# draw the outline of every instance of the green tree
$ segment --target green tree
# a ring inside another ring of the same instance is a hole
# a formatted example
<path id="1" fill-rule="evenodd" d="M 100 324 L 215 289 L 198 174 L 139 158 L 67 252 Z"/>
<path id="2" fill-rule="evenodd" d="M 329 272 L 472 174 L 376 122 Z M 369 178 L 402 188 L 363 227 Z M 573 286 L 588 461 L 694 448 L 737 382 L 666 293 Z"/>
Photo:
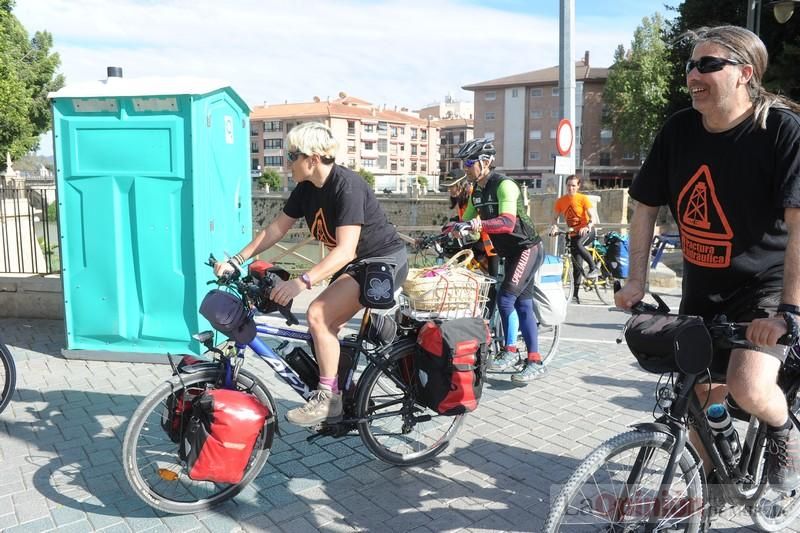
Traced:
<path id="1" fill-rule="evenodd" d="M 421 175 L 417 175 L 416 178 L 417 181 L 423 189 L 427 190 L 428 182 L 428 180 L 426 176 Z"/>
<path id="2" fill-rule="evenodd" d="M 357 172 L 370 186 L 370 187 L 374 188 L 375 184 L 375 177 L 373 173 L 361 167 Z"/>
<path id="3" fill-rule="evenodd" d="M 644 154 L 649 148 L 665 117 L 671 78 L 671 67 L 668 60 L 667 47 L 664 37 L 665 25 L 662 16 L 657 13 L 651 17 L 642 19 L 642 25 L 635 30 L 630 50 L 626 51 L 622 45 L 617 48 L 604 90 L 603 100 L 607 107 L 603 122 L 612 128 L 615 141 L 622 146 Z"/>
<path id="4" fill-rule="evenodd" d="M 690 43 L 682 38 L 686 31 L 705 26 L 714 26 L 728 24 L 746 27 L 747 17 L 747 2 L 740 0 L 685 0 L 677 7 L 667 7 L 676 13 L 667 34 L 667 40 L 671 45 L 669 52 L 669 59 L 672 66 L 672 77 L 667 111 L 669 115 L 692 104 L 686 89 L 684 65 L 691 53 Z M 759 35 L 767 47 L 770 63 L 762 81 L 768 90 L 786 95 L 795 100 L 800 100 L 800 71 L 797 67 L 800 62 L 800 17 L 797 13 L 785 24 L 778 24 L 766 2 L 762 2 L 762 9 Z"/>
<path id="5" fill-rule="evenodd" d="M 266 168 L 263 172 L 261 176 L 258 177 L 258 181 L 261 186 L 269 185 L 271 191 L 278 190 L 282 185 L 282 178 L 280 174 L 275 170 L 271 168 Z"/>
<path id="6" fill-rule="evenodd" d="M 47 93 L 61 88 L 64 84 L 63 75 L 55 74 L 60 62 L 58 54 L 49 52 L 53 44 L 51 33 L 38 30 L 30 40 L 27 31 L 13 14 L 14 0 L 0 0 L 0 157 L 0 166 L 4 166 L 6 152 L 10 152 L 14 159 L 37 147 L 39 135 L 49 129 L 51 121 Z"/>

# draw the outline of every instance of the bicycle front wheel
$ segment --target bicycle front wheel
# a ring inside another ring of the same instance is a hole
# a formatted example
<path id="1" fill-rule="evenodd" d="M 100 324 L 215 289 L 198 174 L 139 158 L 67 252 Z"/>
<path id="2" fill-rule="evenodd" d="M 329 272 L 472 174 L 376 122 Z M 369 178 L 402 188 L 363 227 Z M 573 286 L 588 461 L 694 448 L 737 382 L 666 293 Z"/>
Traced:
<path id="1" fill-rule="evenodd" d="M 2 384 L 2 389 L 0 389 L 0 414 L 7 407 L 15 391 L 16 377 L 16 372 L 14 360 L 9 349 L 0 340 L 0 384 Z"/>
<path id="2" fill-rule="evenodd" d="M 588 456 L 571 476 L 553 502 L 544 529 L 547 533 L 578 531 L 643 531 L 647 525 L 653 531 L 671 531 L 699 532 L 704 523 L 703 481 L 701 464 L 687 446 L 679 459 L 673 480 L 669 490 L 662 492 L 660 484 L 674 444 L 674 437 L 660 432 L 630 431 L 609 439 Z"/>
<path id="3" fill-rule="evenodd" d="M 221 375 L 216 368 L 197 372 L 174 376 L 160 385 L 145 398 L 130 418 L 123 444 L 123 470 L 134 492 L 152 507 L 170 513 L 182 514 L 191 513 L 210 508 L 231 498 L 237 494 L 258 475 L 268 459 L 275 431 L 275 406 L 264 383 L 246 371 L 239 371 L 236 388 L 254 394 L 270 411 L 270 418 L 259 435 L 242 479 L 239 483 L 233 484 L 194 480 L 189 477 L 186 462 L 179 455 L 179 444 L 173 441 L 162 426 L 176 398 L 183 398 L 187 389 L 201 389 L 207 386 L 215 386 Z"/>
<path id="4" fill-rule="evenodd" d="M 414 370 L 413 357 L 416 346 L 414 339 L 403 339 L 391 347 L 386 357 L 386 366 L 368 365 L 358 382 L 357 400 L 357 415 L 359 419 L 359 433 L 366 447 L 379 459 L 392 465 L 407 466 L 418 464 L 434 457 L 446 449 L 462 425 L 464 415 L 444 416 L 416 402 L 411 383 Z"/>

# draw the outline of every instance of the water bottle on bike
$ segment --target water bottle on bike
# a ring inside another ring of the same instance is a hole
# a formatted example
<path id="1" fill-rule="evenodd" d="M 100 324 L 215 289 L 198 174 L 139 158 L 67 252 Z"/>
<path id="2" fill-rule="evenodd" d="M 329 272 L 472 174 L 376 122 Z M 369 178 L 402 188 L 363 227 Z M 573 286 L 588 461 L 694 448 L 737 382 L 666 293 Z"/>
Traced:
<path id="1" fill-rule="evenodd" d="M 741 452 L 741 447 L 739 441 L 738 434 L 732 423 L 732 419 L 726 408 L 723 404 L 717 403 L 708 407 L 707 413 L 708 420 L 723 459 L 729 464 L 735 464 Z"/>

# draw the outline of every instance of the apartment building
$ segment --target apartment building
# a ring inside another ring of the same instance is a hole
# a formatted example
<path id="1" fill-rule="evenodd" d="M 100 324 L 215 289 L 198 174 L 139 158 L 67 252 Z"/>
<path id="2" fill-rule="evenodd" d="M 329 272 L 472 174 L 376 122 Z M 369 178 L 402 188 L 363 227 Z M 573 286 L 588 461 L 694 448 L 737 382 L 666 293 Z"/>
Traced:
<path id="1" fill-rule="evenodd" d="M 555 139 L 557 125 L 561 118 L 559 102 L 559 67 L 548 68 L 468 85 L 462 88 L 474 92 L 475 114 L 474 127 L 475 137 L 493 137 L 498 150 L 496 165 L 501 172 L 527 183 L 533 190 L 554 191 L 557 186 L 553 172 L 556 152 Z M 575 128 L 576 172 L 600 188 L 627 186 L 640 166 L 638 155 L 614 143 L 613 131 L 602 126 L 604 109 L 602 95 L 608 75 L 608 68 L 591 68 L 588 50 L 583 59 L 576 62 L 576 105 Z"/>
<path id="2" fill-rule="evenodd" d="M 340 145 L 336 161 L 354 170 L 365 168 L 376 176 L 376 190 L 406 191 L 417 175 L 426 176 L 429 188 L 438 186 L 439 160 L 439 133 L 430 119 L 424 119 L 405 108 L 388 109 L 341 92 L 337 99 L 324 101 L 317 97 L 311 102 L 278 104 L 256 107 L 250 114 L 251 134 L 251 170 L 254 177 L 260 175 L 265 168 L 273 168 L 283 175 L 284 190 L 295 187 L 290 179 L 287 157 L 286 135 L 293 127 L 304 122 L 317 121 L 329 126 Z"/>
<path id="3" fill-rule="evenodd" d="M 462 161 L 454 157 L 461 145 L 474 138 L 474 123 L 473 119 L 452 118 L 433 121 L 431 124 L 439 130 L 440 139 L 439 150 L 439 174 L 440 180 L 450 170 L 462 168 Z"/>

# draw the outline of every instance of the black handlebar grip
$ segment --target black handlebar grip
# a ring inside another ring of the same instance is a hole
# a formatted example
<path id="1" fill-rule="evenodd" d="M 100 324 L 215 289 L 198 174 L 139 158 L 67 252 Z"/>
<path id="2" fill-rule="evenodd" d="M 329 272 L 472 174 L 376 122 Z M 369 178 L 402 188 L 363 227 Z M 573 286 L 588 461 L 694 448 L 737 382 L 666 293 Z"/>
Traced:
<path id="1" fill-rule="evenodd" d="M 292 312 L 289 307 L 278 307 L 279 311 L 284 318 L 286 318 L 286 324 L 290 326 L 299 324 L 299 320 L 297 318 Z"/>

